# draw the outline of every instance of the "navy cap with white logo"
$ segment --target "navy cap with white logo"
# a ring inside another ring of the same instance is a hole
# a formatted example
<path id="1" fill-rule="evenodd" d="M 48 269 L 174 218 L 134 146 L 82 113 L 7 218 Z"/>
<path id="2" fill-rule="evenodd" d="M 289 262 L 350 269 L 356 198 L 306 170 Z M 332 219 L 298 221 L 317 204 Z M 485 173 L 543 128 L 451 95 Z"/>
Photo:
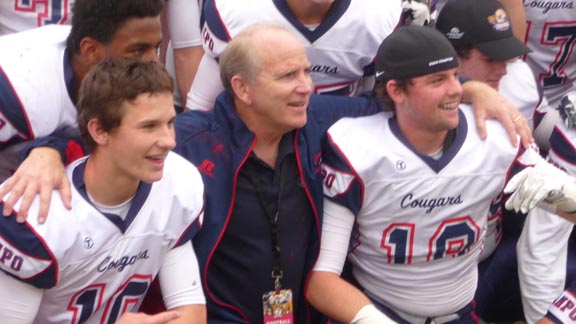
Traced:
<path id="1" fill-rule="evenodd" d="M 496 0 L 448 0 L 442 9 L 437 19 L 435 27 L 447 37 L 453 44 L 457 48 L 465 43 L 469 43 L 492 60 L 501 61 L 509 60 L 531 52 L 522 42 L 513 35 L 511 24 L 507 15 L 501 4 Z"/>
<path id="2" fill-rule="evenodd" d="M 401 27 L 389 35 L 381 44 L 377 52 L 375 63 L 376 73 L 375 71 L 376 80 L 383 80 L 409 78 L 425 75 L 457 67 L 459 65 L 457 55 L 451 43 L 439 32 L 432 28 L 412 25 Z"/>

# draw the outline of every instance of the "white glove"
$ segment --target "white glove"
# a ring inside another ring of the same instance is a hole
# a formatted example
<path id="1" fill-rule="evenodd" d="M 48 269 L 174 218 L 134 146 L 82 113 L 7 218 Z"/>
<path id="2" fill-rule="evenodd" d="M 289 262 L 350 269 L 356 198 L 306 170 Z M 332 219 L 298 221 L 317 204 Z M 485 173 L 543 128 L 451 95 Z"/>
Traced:
<path id="1" fill-rule="evenodd" d="M 429 0 L 402 0 L 402 7 L 403 25 L 412 25 L 425 26 L 431 23 L 430 11 L 430 7 Z"/>
<path id="2" fill-rule="evenodd" d="M 350 323 L 351 324 L 397 324 L 397 323 L 378 310 L 373 304 L 369 304 L 362 307 L 358 312 Z"/>
<path id="3" fill-rule="evenodd" d="M 576 180 L 561 170 L 548 163 L 540 163 L 533 167 L 528 167 L 512 177 L 504 189 L 504 193 L 513 193 L 506 202 L 505 207 L 510 210 L 525 213 L 534 208 L 538 203 L 543 202 L 547 203 L 555 207 L 564 212 L 571 213 L 576 211 Z"/>

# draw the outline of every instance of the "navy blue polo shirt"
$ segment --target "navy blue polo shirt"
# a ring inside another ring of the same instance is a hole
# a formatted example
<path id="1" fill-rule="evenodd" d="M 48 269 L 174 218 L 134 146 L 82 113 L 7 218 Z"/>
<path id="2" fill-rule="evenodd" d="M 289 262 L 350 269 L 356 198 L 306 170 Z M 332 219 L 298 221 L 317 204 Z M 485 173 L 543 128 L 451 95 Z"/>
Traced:
<path id="1" fill-rule="evenodd" d="M 293 290 L 295 313 L 295 322 L 299 324 L 300 308 L 305 304 L 303 288 L 306 279 L 305 262 L 309 253 L 308 242 L 314 230 L 314 218 L 313 210 L 302 186 L 294 149 L 294 132 L 286 134 L 281 140 L 275 168 L 272 168 L 252 153 L 240 170 L 237 181 L 236 197 L 232 214 L 223 236 L 213 256 L 208 269 L 208 285 L 214 296 L 222 302 L 240 309 L 248 318 L 251 323 L 263 323 L 262 293 L 274 290 L 274 280 L 271 276 L 273 261 L 272 227 L 269 217 L 264 209 L 246 167 L 251 168 L 259 179 L 265 193 L 263 197 L 270 211 L 277 211 L 280 177 L 281 163 L 285 173 L 281 197 L 278 222 L 281 259 L 284 276 L 281 281 L 283 289 L 289 288 Z"/>

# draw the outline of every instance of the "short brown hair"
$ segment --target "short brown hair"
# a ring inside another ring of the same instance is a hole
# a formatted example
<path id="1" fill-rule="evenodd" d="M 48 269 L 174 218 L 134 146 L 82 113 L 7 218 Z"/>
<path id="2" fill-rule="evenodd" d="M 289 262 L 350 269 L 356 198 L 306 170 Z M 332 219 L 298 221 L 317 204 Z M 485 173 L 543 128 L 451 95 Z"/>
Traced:
<path id="1" fill-rule="evenodd" d="M 395 103 L 389 95 L 386 88 L 387 81 L 395 80 L 400 88 L 406 93 L 408 89 L 408 85 L 412 84 L 412 78 L 402 78 L 400 79 L 387 79 L 376 81 L 376 82 L 373 88 L 373 94 L 379 102 L 381 106 L 383 111 L 391 111 L 389 112 L 395 111 Z"/>
<path id="2" fill-rule="evenodd" d="M 108 132 L 120 126 L 124 112 L 123 103 L 133 101 L 140 95 L 145 93 L 154 94 L 173 92 L 173 80 L 162 65 L 156 62 L 144 62 L 131 58 L 109 58 L 93 67 L 83 80 L 79 92 L 79 96 L 77 105 L 78 115 L 77 119 L 80 136 L 89 152 L 95 150 L 96 144 L 90 135 L 87 129 L 88 122 L 92 119 L 98 119 L 104 130 Z"/>

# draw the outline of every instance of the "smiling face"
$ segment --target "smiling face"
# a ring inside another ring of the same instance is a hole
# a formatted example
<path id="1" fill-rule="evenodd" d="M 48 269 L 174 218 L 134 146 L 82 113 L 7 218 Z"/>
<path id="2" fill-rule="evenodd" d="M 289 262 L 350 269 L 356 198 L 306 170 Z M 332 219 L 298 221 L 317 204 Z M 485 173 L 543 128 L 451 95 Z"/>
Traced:
<path id="1" fill-rule="evenodd" d="M 104 145 L 98 145 L 97 154 L 105 154 L 109 162 L 110 168 L 117 178 L 125 178 L 131 182 L 138 182 L 143 181 L 148 183 L 160 180 L 163 174 L 164 161 L 169 151 L 175 147 L 175 137 L 173 125 L 176 114 L 173 106 L 172 93 L 166 92 L 152 95 L 148 93 L 141 94 L 135 100 L 123 103 L 120 127 L 115 128 L 106 134 L 106 140 Z"/>
<path id="2" fill-rule="evenodd" d="M 497 90 L 502 77 L 507 74 L 506 61 L 496 61 L 491 59 L 474 47 L 469 53 L 468 58 L 460 58 L 460 74 L 464 77 L 484 82 Z"/>
<path id="3" fill-rule="evenodd" d="M 426 132 L 432 134 L 442 134 L 457 127 L 459 122 L 458 107 L 462 93 L 462 88 L 458 78 L 458 69 L 451 69 L 413 78 L 402 96 L 401 106 L 396 108 L 396 112 L 398 116 L 399 122 L 405 125 L 409 125 L 410 129 Z"/>
<path id="4" fill-rule="evenodd" d="M 310 66 L 303 45 L 293 36 L 284 30 L 276 33 L 269 32 L 262 38 L 262 42 L 266 42 L 266 46 L 259 47 L 258 56 L 262 63 L 261 67 L 254 77 L 245 80 L 245 91 L 242 100 L 249 108 L 244 110 L 256 121 L 260 128 L 264 128 L 271 132 L 282 134 L 304 126 L 307 120 L 307 109 L 313 85 L 310 75 Z"/>
<path id="5" fill-rule="evenodd" d="M 158 17 L 147 17 L 145 18 L 131 18 L 125 21 L 116 31 L 111 41 L 106 44 L 101 44 L 104 57 L 128 57 L 151 61 L 158 61 L 158 49 L 162 39 L 161 24 Z"/>

